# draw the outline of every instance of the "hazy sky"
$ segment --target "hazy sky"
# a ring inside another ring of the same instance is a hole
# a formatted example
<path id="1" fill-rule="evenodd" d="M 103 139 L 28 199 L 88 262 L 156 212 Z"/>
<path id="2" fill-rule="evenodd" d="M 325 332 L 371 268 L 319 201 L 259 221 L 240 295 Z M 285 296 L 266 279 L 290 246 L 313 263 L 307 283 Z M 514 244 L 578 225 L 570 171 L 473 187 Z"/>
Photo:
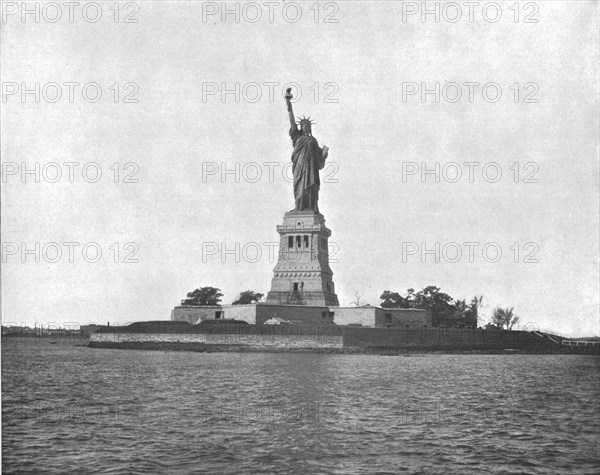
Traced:
<path id="1" fill-rule="evenodd" d="M 484 294 L 483 316 L 488 317 L 495 306 L 514 307 L 522 322 L 571 336 L 598 334 L 599 253 L 598 98 L 598 4 L 594 2 L 519 2 L 499 2 L 500 10 L 484 1 L 472 11 L 461 1 L 462 17 L 454 5 L 427 2 L 441 16 L 410 14 L 422 2 L 299 2 L 283 11 L 283 3 L 268 4 L 227 4 L 240 15 L 213 13 L 222 3 L 180 1 L 120 3 L 118 24 L 112 2 L 99 2 L 102 18 L 94 5 L 75 6 L 71 23 L 67 5 L 51 6 L 21 18 L 20 2 L 4 2 L 1 28 L 2 84 L 2 291 L 4 323 L 119 323 L 170 318 L 170 309 L 198 285 L 221 287 L 229 304 L 244 289 L 267 293 L 276 261 L 269 255 L 278 239 L 275 228 L 293 206 L 292 184 L 282 176 L 292 153 L 282 87 L 293 80 L 303 94 L 294 105 L 296 113 L 313 116 L 315 138 L 330 147 L 329 162 L 322 174 L 320 208 L 332 233 L 332 267 L 340 305 L 349 305 L 358 290 L 362 303 L 378 304 L 382 290 L 404 291 L 433 284 L 458 299 Z M 22 96 L 23 85 L 34 92 L 38 82 L 40 92 Z"/>

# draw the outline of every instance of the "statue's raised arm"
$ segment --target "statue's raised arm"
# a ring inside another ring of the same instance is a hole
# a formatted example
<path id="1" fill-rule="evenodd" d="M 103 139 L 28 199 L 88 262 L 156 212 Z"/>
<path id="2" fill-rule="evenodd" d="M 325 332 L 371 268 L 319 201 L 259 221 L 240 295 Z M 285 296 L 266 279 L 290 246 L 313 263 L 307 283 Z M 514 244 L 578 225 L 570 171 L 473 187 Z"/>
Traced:
<path id="1" fill-rule="evenodd" d="M 288 114 L 290 122 L 290 125 L 291 129 L 296 129 L 297 131 L 297 126 L 294 115 L 293 111 L 293 107 L 291 101 L 293 97 L 291 93 L 291 87 L 286 90 L 285 100 L 286 99 Z"/>

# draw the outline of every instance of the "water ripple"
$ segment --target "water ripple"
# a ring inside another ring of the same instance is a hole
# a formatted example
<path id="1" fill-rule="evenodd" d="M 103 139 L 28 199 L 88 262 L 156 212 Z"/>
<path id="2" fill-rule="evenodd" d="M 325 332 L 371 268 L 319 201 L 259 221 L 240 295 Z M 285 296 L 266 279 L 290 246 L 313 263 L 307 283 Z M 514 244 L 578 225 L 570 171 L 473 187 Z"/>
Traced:
<path id="1" fill-rule="evenodd" d="M 600 360 L 594 356 L 510 355 L 433 355 L 417 358 L 317 354 L 193 353 L 108 350 L 8 340 L 2 346 L 2 461 L 4 473 L 104 473 L 115 474 L 182 473 L 327 473 L 331 474 L 376 473 L 459 473 L 588 474 L 600 472 L 598 450 L 600 426 Z"/>

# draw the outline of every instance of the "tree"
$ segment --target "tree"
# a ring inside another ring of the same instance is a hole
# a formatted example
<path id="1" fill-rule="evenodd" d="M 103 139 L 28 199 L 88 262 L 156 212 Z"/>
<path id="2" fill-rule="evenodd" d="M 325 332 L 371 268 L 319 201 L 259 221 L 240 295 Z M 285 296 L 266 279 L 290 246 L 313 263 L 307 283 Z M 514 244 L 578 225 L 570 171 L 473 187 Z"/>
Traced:
<path id="1" fill-rule="evenodd" d="M 455 310 L 452 297 L 440 291 L 439 287 L 433 286 L 428 286 L 416 293 L 413 288 L 407 289 L 407 297 L 404 297 L 397 292 L 392 292 L 388 290 L 384 291 L 379 298 L 384 301 L 380 304 L 382 308 L 414 308 L 428 310 L 435 316 L 445 313 L 449 314 L 453 314 Z"/>
<path id="2" fill-rule="evenodd" d="M 237 300 L 233 301 L 233 305 L 243 305 L 255 303 L 259 302 L 265 295 L 262 293 L 256 293 L 250 290 L 246 290 L 248 291 L 241 292 Z"/>
<path id="3" fill-rule="evenodd" d="M 467 312 L 468 308 L 467 303 L 466 305 L 466 300 L 462 299 L 464 300 L 457 300 L 454 305 L 455 309 L 455 311 L 461 314 L 465 314 Z"/>
<path id="4" fill-rule="evenodd" d="M 478 323 L 478 310 L 482 304 L 483 295 L 480 296 L 476 296 L 472 299 L 470 304 L 464 312 L 464 315 L 472 319 L 476 327 Z"/>
<path id="5" fill-rule="evenodd" d="M 440 291 L 440 288 L 431 285 L 418 292 L 414 296 L 414 308 L 424 309 L 431 311 L 434 320 L 439 316 L 443 314 L 453 314 L 455 310 L 453 303 L 453 298 L 447 294 Z"/>
<path id="6" fill-rule="evenodd" d="M 381 294 L 380 299 L 384 301 L 380 304 L 382 308 L 410 308 L 408 299 L 402 296 L 397 292 L 393 292 L 386 290 Z"/>
<path id="7" fill-rule="evenodd" d="M 483 296 L 475 296 L 468 305 L 465 299 L 456 301 L 449 295 L 441 291 L 439 287 L 433 285 L 429 285 L 420 291 L 415 293 L 413 288 L 408 288 L 406 298 L 397 292 L 386 290 L 380 296 L 382 308 L 411 308 L 427 310 L 431 312 L 434 325 L 444 323 L 444 317 L 450 317 L 454 318 L 458 315 L 463 316 L 464 324 L 477 327 L 478 310 L 481 305 Z"/>
<path id="8" fill-rule="evenodd" d="M 501 328 L 504 326 L 505 322 L 505 316 L 504 309 L 500 308 L 501 307 L 496 307 L 493 311 L 491 319 L 491 323 L 496 326 L 496 327 Z"/>
<path id="9" fill-rule="evenodd" d="M 513 326 L 518 323 L 519 319 L 519 317 L 515 314 L 514 313 L 514 307 L 513 307 L 509 309 L 505 309 L 506 319 L 506 325 L 508 330 L 512 330 Z"/>
<path id="10" fill-rule="evenodd" d="M 220 289 L 212 287 L 201 287 L 187 294 L 187 298 L 182 300 L 181 305 L 198 306 L 215 306 L 220 304 L 221 300 L 222 294 Z"/>
<path id="11" fill-rule="evenodd" d="M 506 308 L 496 307 L 493 312 L 491 320 L 493 324 L 500 328 L 506 327 L 507 330 L 511 330 L 515 324 L 519 322 L 519 317 L 515 315 L 514 311 L 514 307 L 510 308 Z"/>
<path id="12" fill-rule="evenodd" d="M 351 302 L 351 305 L 354 305 L 358 307 L 360 306 L 360 300 L 362 296 L 361 296 L 357 290 L 354 294 L 355 300 Z"/>

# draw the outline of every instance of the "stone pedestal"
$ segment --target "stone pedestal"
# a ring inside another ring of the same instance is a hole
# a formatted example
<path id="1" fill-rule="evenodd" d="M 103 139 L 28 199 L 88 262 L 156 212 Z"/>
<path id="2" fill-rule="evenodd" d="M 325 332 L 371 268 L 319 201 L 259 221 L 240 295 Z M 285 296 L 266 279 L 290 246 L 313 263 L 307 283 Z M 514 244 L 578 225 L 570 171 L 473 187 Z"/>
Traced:
<path id="1" fill-rule="evenodd" d="M 319 213 L 312 211 L 291 211 L 284 214 L 284 224 L 276 227 L 280 237 L 278 262 L 274 269 L 274 276 L 272 282 L 271 289 L 266 298 L 266 304 L 278 304 L 320 306 L 339 306 L 332 277 L 333 273 L 329 265 L 328 242 L 331 232 L 325 225 L 324 217 Z"/>

